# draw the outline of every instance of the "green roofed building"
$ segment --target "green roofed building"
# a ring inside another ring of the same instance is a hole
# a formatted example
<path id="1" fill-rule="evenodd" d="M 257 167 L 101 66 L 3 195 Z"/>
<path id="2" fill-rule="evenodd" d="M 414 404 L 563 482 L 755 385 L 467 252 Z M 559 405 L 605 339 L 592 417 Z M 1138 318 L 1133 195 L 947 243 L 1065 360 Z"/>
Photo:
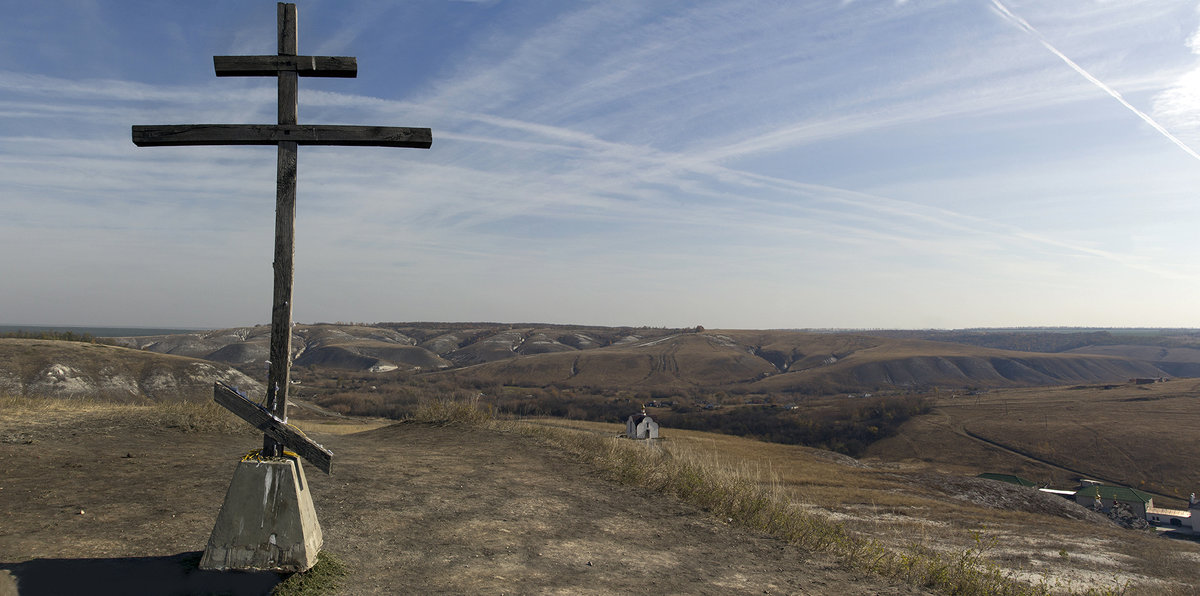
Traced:
<path id="1" fill-rule="evenodd" d="M 1076 492 L 1075 499 L 1078 504 L 1087 507 L 1093 507 L 1098 499 L 1101 503 L 1100 509 L 1104 511 L 1110 510 L 1115 502 L 1128 506 L 1134 514 L 1145 518 L 1148 508 L 1153 507 L 1153 496 L 1133 488 L 1097 485 L 1085 486 Z"/>
<path id="2" fill-rule="evenodd" d="M 1015 475 L 992 473 L 980 473 L 977 477 L 1013 484 L 1025 487 L 1037 487 L 1037 484 L 1031 481 Z"/>

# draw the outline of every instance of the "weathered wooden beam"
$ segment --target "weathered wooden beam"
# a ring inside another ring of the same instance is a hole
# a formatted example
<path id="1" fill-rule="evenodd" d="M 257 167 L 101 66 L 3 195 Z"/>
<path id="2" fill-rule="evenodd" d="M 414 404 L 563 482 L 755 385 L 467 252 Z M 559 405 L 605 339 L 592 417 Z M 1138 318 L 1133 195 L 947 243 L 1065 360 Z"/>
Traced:
<path id="1" fill-rule="evenodd" d="M 296 56 L 298 52 L 298 12 L 294 3 L 288 3 L 278 2 L 277 7 L 278 55 L 285 56 Z"/>
<path id="2" fill-rule="evenodd" d="M 278 419 L 287 420 L 287 399 L 290 381 L 291 351 L 290 347 L 293 281 L 294 236 L 297 171 L 297 143 L 289 140 L 277 143 L 277 189 L 274 282 L 270 347 L 270 363 L 266 401 L 266 408 Z M 294 71 L 277 72 L 277 125 L 293 126 L 298 124 L 298 73 Z M 294 4 L 278 3 L 278 56 L 295 57 L 298 53 L 297 23 L 298 14 Z M 283 446 L 268 434 L 264 437 L 262 453 L 272 456 L 282 455 Z"/>
<path id="3" fill-rule="evenodd" d="M 297 143 L 285 141 L 278 144 L 277 153 L 277 191 L 275 244 L 273 268 L 273 293 L 270 342 L 270 360 L 266 406 L 278 418 L 287 420 L 287 400 L 290 386 L 292 301 L 294 270 L 294 245 L 297 169 Z M 264 438 L 263 452 L 273 455 L 281 455 L 279 446 L 269 436 Z M 280 107 L 280 120 L 296 118 L 294 110 L 286 114 L 281 100 Z M 284 83 L 281 77 L 280 85 L 282 96 Z"/>
<path id="4" fill-rule="evenodd" d="M 319 469 L 327 474 L 331 474 L 331 466 L 332 452 L 308 438 L 302 431 L 276 417 L 264 408 L 243 396 L 227 385 L 217 382 L 214 386 L 214 401 L 249 423 L 268 436 L 289 448 Z"/>
<path id="5" fill-rule="evenodd" d="M 266 55 L 262 56 L 213 56 L 216 76 L 274 76 L 282 71 L 296 72 L 299 76 L 310 77 L 329 77 L 354 78 L 357 74 L 356 57 L 326 56 L 281 56 Z"/>
<path id="6" fill-rule="evenodd" d="M 323 125 L 256 125 L 185 124 L 181 125 L 136 125 L 132 127 L 132 140 L 138 147 L 157 146 L 233 145 L 273 145 L 283 141 L 292 141 L 302 145 L 386 146 L 430 149 L 432 142 L 432 131 L 427 128 Z"/>

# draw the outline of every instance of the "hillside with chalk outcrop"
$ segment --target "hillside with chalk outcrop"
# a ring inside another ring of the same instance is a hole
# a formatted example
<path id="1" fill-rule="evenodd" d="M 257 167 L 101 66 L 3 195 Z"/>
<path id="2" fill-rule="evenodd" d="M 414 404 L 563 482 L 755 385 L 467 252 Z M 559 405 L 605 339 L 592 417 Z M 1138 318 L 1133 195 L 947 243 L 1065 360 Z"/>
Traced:
<path id="1" fill-rule="evenodd" d="M 44 340 L 0 339 L 0 395 L 65 397 L 124 402 L 150 401 L 198 401 L 211 399 L 213 382 L 219 381 L 253 392 L 262 392 L 260 383 L 238 370 L 224 364 L 193 358 L 160 354 L 92 343 Z"/>

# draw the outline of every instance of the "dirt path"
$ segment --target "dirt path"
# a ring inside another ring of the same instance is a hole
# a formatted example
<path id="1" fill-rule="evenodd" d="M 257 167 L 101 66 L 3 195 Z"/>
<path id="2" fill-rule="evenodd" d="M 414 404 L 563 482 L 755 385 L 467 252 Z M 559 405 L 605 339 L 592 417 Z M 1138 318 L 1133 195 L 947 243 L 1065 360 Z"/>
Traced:
<path id="1" fill-rule="evenodd" d="M 513 435 L 484 430 L 404 424 L 351 435 L 316 435 L 335 455 L 334 477 L 307 468 L 327 548 L 353 567 L 343 593 L 562 594 L 658 593 L 665 594 L 909 594 L 920 591 L 839 568 L 833 561 L 727 525 L 669 497 L 609 482 L 567 457 Z M 83 416 L 69 424 L 19 424 L 0 415 L 0 577 L 7 571 L 18 580 L 22 595 L 85 592 L 90 594 L 231 592 L 264 593 L 279 579 L 273 574 L 199 572 L 193 565 L 205 543 L 237 460 L 258 442 L 252 435 L 230 436 L 155 429 L 131 416 Z"/>

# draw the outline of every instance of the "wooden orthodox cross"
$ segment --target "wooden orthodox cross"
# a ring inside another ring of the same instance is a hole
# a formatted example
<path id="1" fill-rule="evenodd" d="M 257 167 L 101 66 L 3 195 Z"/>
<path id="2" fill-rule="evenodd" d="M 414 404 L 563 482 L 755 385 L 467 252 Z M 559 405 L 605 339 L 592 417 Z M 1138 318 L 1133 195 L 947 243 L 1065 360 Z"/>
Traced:
<path id="1" fill-rule="evenodd" d="M 213 56 L 216 76 L 276 76 L 278 80 L 278 123 L 274 125 L 222 125 L 204 124 L 132 126 L 132 140 L 138 146 L 229 145 L 277 145 L 277 189 L 272 326 L 266 407 L 258 406 L 228 387 L 217 384 L 214 390 L 214 400 L 265 432 L 263 456 L 280 456 L 284 446 L 290 447 L 326 473 L 330 473 L 330 453 L 287 424 L 287 400 L 291 360 L 291 318 L 292 312 L 295 200 L 298 145 L 336 145 L 429 148 L 433 142 L 430 128 L 306 125 L 298 125 L 298 76 L 355 78 L 357 66 L 355 57 L 298 56 L 297 11 L 294 4 L 278 3 L 278 56 Z"/>

